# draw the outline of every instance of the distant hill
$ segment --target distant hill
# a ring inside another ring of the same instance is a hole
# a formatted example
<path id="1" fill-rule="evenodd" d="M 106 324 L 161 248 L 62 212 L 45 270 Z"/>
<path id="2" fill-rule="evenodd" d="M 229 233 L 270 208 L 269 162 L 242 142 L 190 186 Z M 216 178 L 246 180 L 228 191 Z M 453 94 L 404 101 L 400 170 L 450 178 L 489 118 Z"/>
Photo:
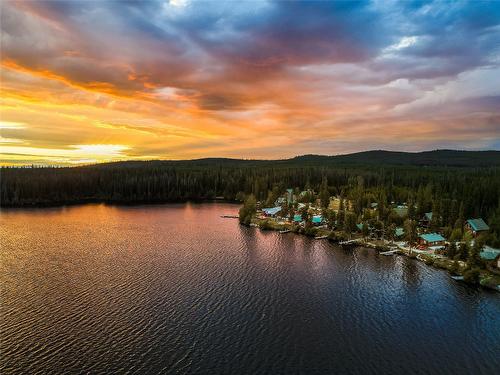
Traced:
<path id="1" fill-rule="evenodd" d="M 378 150 L 333 156 L 309 155 L 299 156 L 287 161 L 311 164 L 312 163 L 339 163 L 372 164 L 404 165 L 429 166 L 500 166 L 500 151 L 468 151 L 446 150 L 438 150 L 412 153 L 408 152 L 401 152 Z"/>
<path id="2" fill-rule="evenodd" d="M 321 191 L 323 181 L 328 181 L 332 192 L 350 191 L 354 182 L 362 176 L 364 186 L 370 190 L 372 195 L 377 191 L 388 192 L 387 201 L 405 202 L 410 192 L 415 195 L 420 187 L 436 186 L 444 199 L 466 203 L 466 214 L 472 217 L 489 216 L 498 203 L 500 188 L 500 151 L 464 151 L 438 150 L 426 152 L 413 153 L 382 151 L 372 151 L 336 156 L 306 155 L 284 160 L 248 160 L 221 158 L 169 161 L 156 160 L 148 161 L 129 161 L 62 168 L 2 168 L 0 183 L 0 207 L 16 207 L 38 205 L 55 205 L 92 202 L 123 203 L 154 203 L 212 199 L 223 197 L 227 201 L 241 200 L 247 194 L 252 193 L 260 200 L 267 200 L 270 191 L 276 187 L 282 190 L 288 187 L 303 189 L 308 186 L 317 191 Z"/>
<path id="3" fill-rule="evenodd" d="M 348 154 L 331 156 L 321 155 L 308 155 L 298 156 L 290 159 L 274 160 L 254 160 L 223 158 L 207 158 L 191 160 L 174 160 L 164 161 L 160 160 L 146 161 L 130 161 L 100 164 L 101 167 L 111 166 L 115 167 L 138 166 L 150 166 L 178 165 L 199 166 L 218 165 L 222 166 L 263 165 L 292 165 L 296 166 L 305 165 L 340 165 L 345 164 L 368 165 L 395 165 L 418 166 L 480 167 L 491 166 L 500 166 L 500 151 L 469 151 L 447 150 L 438 150 L 412 153 L 380 150 L 375 150 Z"/>

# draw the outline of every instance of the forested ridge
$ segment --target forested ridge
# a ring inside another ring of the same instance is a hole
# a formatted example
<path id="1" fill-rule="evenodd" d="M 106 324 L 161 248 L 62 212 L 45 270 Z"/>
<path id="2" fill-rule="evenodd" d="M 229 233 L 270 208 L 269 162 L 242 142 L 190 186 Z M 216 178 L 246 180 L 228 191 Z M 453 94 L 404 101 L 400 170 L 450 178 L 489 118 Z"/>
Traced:
<path id="1" fill-rule="evenodd" d="M 228 159 L 204 159 L 188 161 L 157 161 L 141 162 L 133 161 L 64 168 L 1 168 L 1 206 L 7 207 L 66 204 L 91 201 L 114 203 L 147 203 L 213 199 L 217 197 L 229 200 L 243 200 L 245 196 L 253 193 L 258 200 L 266 200 L 272 191 L 281 192 L 288 188 L 320 190 L 325 180 L 330 195 L 340 195 L 358 202 L 361 207 L 372 201 L 399 202 L 422 201 L 422 210 L 438 205 L 445 211 L 453 210 L 467 217 L 491 217 L 499 207 L 500 193 L 500 151 L 479 152 L 449 151 L 444 150 L 424 153 L 397 153 L 378 151 L 330 157 L 309 155 L 286 160 L 266 161 Z"/>

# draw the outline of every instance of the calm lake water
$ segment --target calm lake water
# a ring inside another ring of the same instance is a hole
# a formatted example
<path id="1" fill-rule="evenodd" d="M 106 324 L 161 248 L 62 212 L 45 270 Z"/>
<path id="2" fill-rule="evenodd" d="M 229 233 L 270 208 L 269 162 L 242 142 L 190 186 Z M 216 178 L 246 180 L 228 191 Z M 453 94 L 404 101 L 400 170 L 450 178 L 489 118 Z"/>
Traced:
<path id="1" fill-rule="evenodd" d="M 345 250 L 322 241 L 239 226 L 237 220 L 220 218 L 221 214 L 236 213 L 239 206 L 226 204 L 176 205 L 125 207 L 90 205 L 54 209 L 4 210 L 1 214 L 1 338 L 0 373 L 179 373 L 254 374 L 258 373 L 413 374 L 498 374 L 500 351 L 500 294 L 476 289 L 455 282 L 445 273 L 404 257 L 383 257 L 368 249 Z"/>

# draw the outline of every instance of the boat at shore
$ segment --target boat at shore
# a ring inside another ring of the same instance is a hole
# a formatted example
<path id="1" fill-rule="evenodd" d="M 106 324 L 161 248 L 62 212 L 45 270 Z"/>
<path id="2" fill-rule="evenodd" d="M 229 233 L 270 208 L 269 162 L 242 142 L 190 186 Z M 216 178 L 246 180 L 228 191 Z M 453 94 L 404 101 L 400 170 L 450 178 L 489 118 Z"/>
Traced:
<path id="1" fill-rule="evenodd" d="M 237 215 L 222 215 L 219 217 L 224 218 L 239 218 L 239 216 Z"/>
<path id="2" fill-rule="evenodd" d="M 395 250 L 391 250 L 383 252 L 378 253 L 381 255 L 387 256 L 391 256 L 397 253 L 398 250 L 396 248 Z"/>
<path id="3" fill-rule="evenodd" d="M 356 245 L 361 241 L 358 239 L 352 239 L 350 240 L 342 241 L 338 242 L 339 245 L 344 246 L 352 246 Z"/>
<path id="4" fill-rule="evenodd" d="M 288 233 L 292 231 L 290 229 L 286 229 L 284 230 L 280 230 L 279 233 L 282 234 Z"/>
<path id="5" fill-rule="evenodd" d="M 315 239 L 318 240 L 322 239 L 326 239 L 329 237 L 326 235 L 322 235 L 324 236 L 316 236 Z"/>

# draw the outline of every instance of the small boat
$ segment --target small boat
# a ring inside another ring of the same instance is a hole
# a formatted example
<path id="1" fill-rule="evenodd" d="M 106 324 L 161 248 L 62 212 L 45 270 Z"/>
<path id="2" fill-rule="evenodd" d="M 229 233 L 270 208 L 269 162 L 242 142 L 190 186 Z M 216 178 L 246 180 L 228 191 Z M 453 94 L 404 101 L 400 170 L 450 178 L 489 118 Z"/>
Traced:
<path id="1" fill-rule="evenodd" d="M 288 233 L 292 231 L 290 229 L 286 229 L 284 230 L 280 230 L 279 233 L 282 234 Z"/>
<path id="2" fill-rule="evenodd" d="M 250 227 L 258 227 L 258 224 L 254 223 L 252 223 L 251 222 Z"/>
<path id="3" fill-rule="evenodd" d="M 464 279 L 464 277 L 462 276 L 453 276 L 452 274 L 451 278 L 454 280 L 459 281 L 463 281 Z"/>
<path id="4" fill-rule="evenodd" d="M 394 254 L 394 252 L 383 252 L 381 253 L 380 254 L 380 255 L 387 256 L 393 256 Z"/>
<path id="5" fill-rule="evenodd" d="M 351 240 L 341 241 L 340 240 L 339 245 L 346 247 L 353 247 L 358 246 L 358 244 L 359 240 L 355 239 Z"/>
<path id="6" fill-rule="evenodd" d="M 322 239 L 326 239 L 329 237 L 326 235 L 322 235 L 324 236 L 317 236 L 314 238 L 318 240 Z"/>
<path id="7" fill-rule="evenodd" d="M 398 250 L 396 248 L 395 250 L 391 250 L 383 252 L 378 253 L 381 255 L 387 256 L 391 256 L 395 254 Z"/>

